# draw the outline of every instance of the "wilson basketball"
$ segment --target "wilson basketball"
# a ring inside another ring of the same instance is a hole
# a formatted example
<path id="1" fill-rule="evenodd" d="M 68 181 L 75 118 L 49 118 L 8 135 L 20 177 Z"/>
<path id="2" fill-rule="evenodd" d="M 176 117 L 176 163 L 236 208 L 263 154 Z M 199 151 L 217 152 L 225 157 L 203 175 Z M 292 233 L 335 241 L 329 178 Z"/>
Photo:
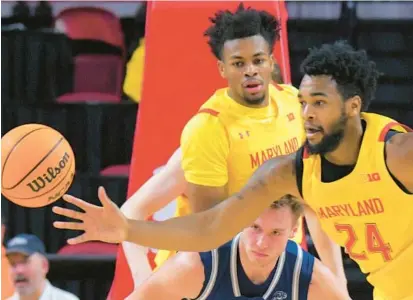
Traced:
<path id="1" fill-rule="evenodd" d="M 75 159 L 71 146 L 63 136 L 57 131 L 47 126 L 39 124 L 27 124 L 14 128 L 1 138 L 1 144 L 2 155 L 1 166 L 2 170 L 1 177 L 1 182 L 2 194 L 9 200 L 21 206 L 28 207 L 42 207 L 52 203 L 59 199 L 67 191 L 71 184 L 75 173 Z"/>

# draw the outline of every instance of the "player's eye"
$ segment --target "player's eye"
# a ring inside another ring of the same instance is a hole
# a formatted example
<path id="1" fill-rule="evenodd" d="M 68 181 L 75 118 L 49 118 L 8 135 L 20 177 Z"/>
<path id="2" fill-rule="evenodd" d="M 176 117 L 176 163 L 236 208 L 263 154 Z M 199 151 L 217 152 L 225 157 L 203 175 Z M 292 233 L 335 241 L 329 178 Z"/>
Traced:
<path id="1" fill-rule="evenodd" d="M 258 226 L 254 224 L 254 225 L 251 226 L 251 228 L 255 230 L 259 230 L 259 226 Z"/>
<path id="2" fill-rule="evenodd" d="M 238 68 L 242 67 L 244 64 L 243 62 L 239 61 L 232 63 L 232 65 Z"/>

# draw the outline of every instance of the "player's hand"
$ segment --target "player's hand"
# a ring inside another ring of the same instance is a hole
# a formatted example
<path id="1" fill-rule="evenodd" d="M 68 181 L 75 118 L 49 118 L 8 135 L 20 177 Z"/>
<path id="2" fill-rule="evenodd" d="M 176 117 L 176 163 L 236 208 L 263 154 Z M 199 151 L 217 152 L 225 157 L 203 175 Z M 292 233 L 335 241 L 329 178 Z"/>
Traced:
<path id="1" fill-rule="evenodd" d="M 53 208 L 53 212 L 59 215 L 77 220 L 82 222 L 66 222 L 58 221 L 54 222 L 53 226 L 60 229 L 79 230 L 85 231 L 84 233 L 74 238 L 68 240 L 68 244 L 77 244 L 94 240 L 98 240 L 110 243 L 117 243 L 122 242 L 125 240 L 127 233 L 127 219 L 116 205 L 110 199 L 107 195 L 103 187 L 99 187 L 98 192 L 98 197 L 103 207 L 93 205 L 75 197 L 68 195 L 63 196 L 64 201 L 72 204 L 83 210 L 85 212 L 81 212 L 70 209 L 55 206 Z"/>

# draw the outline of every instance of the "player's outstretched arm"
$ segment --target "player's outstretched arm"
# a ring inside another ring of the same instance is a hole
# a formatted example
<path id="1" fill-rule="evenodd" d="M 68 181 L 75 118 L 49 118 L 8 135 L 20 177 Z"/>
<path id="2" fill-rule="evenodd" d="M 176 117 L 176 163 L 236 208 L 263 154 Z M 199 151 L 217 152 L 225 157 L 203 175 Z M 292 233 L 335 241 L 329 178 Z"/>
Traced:
<path id="1" fill-rule="evenodd" d="M 204 268 L 199 254 L 194 252 L 180 252 L 169 259 L 155 272 L 145 281 L 136 288 L 132 294 L 128 296 L 125 300 L 157 300 L 161 299 L 176 300 L 180 300 L 184 298 L 195 299 L 201 292 L 205 279 Z"/>
<path id="2" fill-rule="evenodd" d="M 103 190 L 99 188 L 99 198 L 104 207 L 95 206 L 71 196 L 64 196 L 64 200 L 81 208 L 85 213 L 54 206 L 53 211 L 58 214 L 81 221 L 82 222 L 55 222 L 54 226 L 61 229 L 80 230 L 85 231 L 82 235 L 67 241 L 74 244 L 92 240 L 99 240 L 113 243 L 127 241 L 148 247 L 172 250 L 201 252 L 216 248 L 229 240 L 244 228 L 248 226 L 274 201 L 287 194 L 298 196 L 295 173 L 295 154 L 273 158 L 262 165 L 254 174 L 240 192 L 208 210 L 183 217 L 175 218 L 160 222 L 151 222 L 130 220 L 123 215 L 113 202 L 109 200 Z"/>
<path id="3" fill-rule="evenodd" d="M 387 155 L 386 162 L 388 168 L 392 175 L 396 177 L 410 192 L 413 192 L 413 131 L 408 133 L 403 133 L 394 135 L 387 143 L 386 147 L 386 151 Z"/>
<path id="4" fill-rule="evenodd" d="M 325 266 L 317 259 L 315 259 L 314 264 L 313 271 L 308 293 L 308 300 L 317 300 L 321 299 L 338 300 L 346 300 L 351 299 L 348 293 L 347 289 L 337 282 L 337 279 L 329 269 Z"/>

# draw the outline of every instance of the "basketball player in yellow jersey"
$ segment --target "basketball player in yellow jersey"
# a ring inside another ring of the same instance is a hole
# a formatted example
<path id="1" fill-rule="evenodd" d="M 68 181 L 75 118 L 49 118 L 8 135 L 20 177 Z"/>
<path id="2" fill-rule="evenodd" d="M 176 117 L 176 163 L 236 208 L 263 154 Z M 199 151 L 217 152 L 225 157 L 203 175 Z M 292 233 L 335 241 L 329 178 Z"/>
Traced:
<path id="1" fill-rule="evenodd" d="M 85 214 L 54 207 L 54 212 L 83 221 L 82 223 L 68 222 L 57 222 L 55 227 L 85 231 L 84 235 L 68 241 L 73 244 L 95 239 L 111 242 L 128 241 L 149 247 L 187 251 L 206 251 L 225 243 L 251 222 L 276 199 L 286 194 L 303 196 L 305 202 L 316 214 L 326 233 L 346 250 L 368 276 L 368 280 L 374 287 L 374 299 L 396 300 L 413 299 L 413 278 L 411 274 L 413 259 L 413 133 L 389 118 L 374 114 L 364 113 L 374 96 L 378 75 L 375 64 L 367 58 L 365 51 L 356 51 L 342 41 L 312 50 L 301 66 L 304 76 L 299 89 L 299 100 L 301 104 L 307 138 L 306 145 L 296 153 L 271 159 L 261 166 L 241 190 L 212 208 L 199 213 L 155 223 L 129 220 L 100 191 L 103 209 L 66 195 L 65 200 L 82 208 Z M 326 249 L 319 248 L 319 253 L 321 257 Z M 93 220 L 101 220 L 97 225 Z"/>
<path id="2" fill-rule="evenodd" d="M 218 12 L 212 21 L 213 25 L 207 29 L 206 34 L 211 50 L 218 60 L 218 68 L 221 76 L 228 81 L 228 87 L 216 91 L 207 102 L 203 104 L 199 111 L 186 125 L 181 136 L 182 166 L 187 184 L 185 196 L 178 197 L 176 217 L 207 209 L 238 191 L 257 168 L 267 160 L 273 157 L 295 152 L 305 140 L 300 117 L 300 107 L 296 100 L 297 90 L 291 86 L 270 85 L 274 68 L 272 55 L 274 44 L 279 38 L 279 25 L 276 19 L 267 13 L 244 9 L 241 5 L 235 13 Z M 159 251 L 155 260 L 158 266 L 174 252 Z M 264 26 L 251 28 L 254 18 L 262 21 Z M 300 243 L 303 236 L 302 224 L 295 239 Z"/>

